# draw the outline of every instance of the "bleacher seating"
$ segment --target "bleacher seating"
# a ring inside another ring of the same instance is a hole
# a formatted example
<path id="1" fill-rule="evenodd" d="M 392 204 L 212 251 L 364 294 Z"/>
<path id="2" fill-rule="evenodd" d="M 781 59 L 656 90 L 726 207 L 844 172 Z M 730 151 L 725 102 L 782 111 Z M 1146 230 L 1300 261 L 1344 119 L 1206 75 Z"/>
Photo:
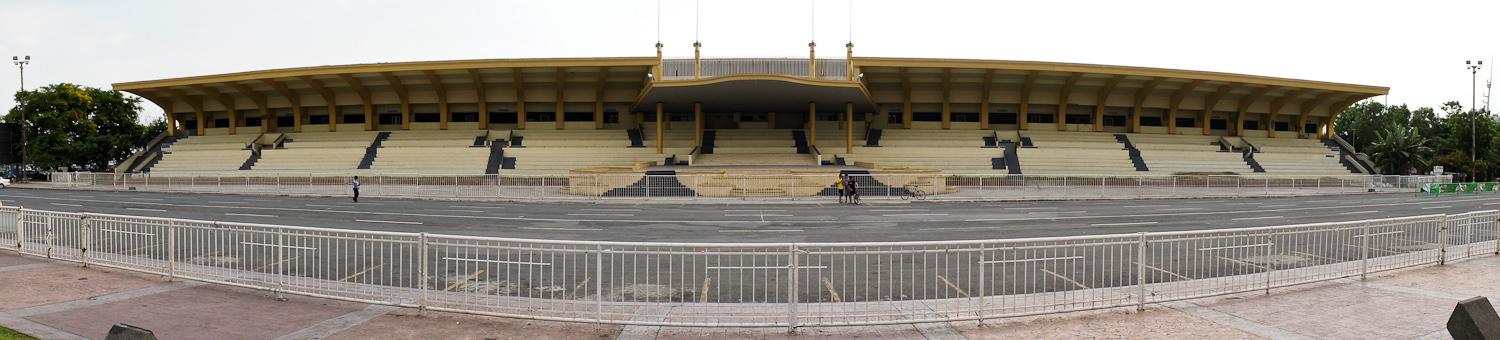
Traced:
<path id="1" fill-rule="evenodd" d="M 1135 147 L 1139 150 L 1151 173 L 1165 175 L 1180 173 L 1227 173 L 1248 174 L 1253 172 L 1240 152 L 1221 152 L 1218 143 L 1222 137 L 1216 136 L 1148 134 L 1128 134 L 1127 136 Z"/>
<path id="2" fill-rule="evenodd" d="M 1248 137 L 1243 138 L 1261 151 L 1253 155 L 1268 174 L 1287 175 L 1349 175 L 1353 173 L 1340 162 L 1338 153 L 1315 139 L 1277 138 L 1260 138 Z"/>
<path id="3" fill-rule="evenodd" d="M 872 163 L 879 167 L 899 167 L 937 169 L 947 173 L 969 174 L 984 173 L 1001 173 L 1007 170 L 993 168 L 992 158 L 1004 157 L 1004 148 L 984 148 L 983 138 L 994 135 L 995 131 L 985 130 L 922 130 L 886 129 L 879 147 L 856 147 L 855 154 L 840 154 L 849 165 L 855 162 L 865 162 Z"/>
<path id="4" fill-rule="evenodd" d="M 374 172 L 395 173 L 448 174 L 482 174 L 487 164 L 490 150 L 482 145 L 478 147 L 474 146 L 476 137 L 487 134 L 488 130 L 411 130 L 409 131 L 393 131 L 387 140 L 383 141 L 370 170 Z"/>
<path id="5" fill-rule="evenodd" d="M 694 166 L 733 166 L 756 165 L 792 166 L 815 166 L 815 159 L 809 154 L 799 154 L 793 136 L 792 130 L 774 129 L 725 129 L 715 131 L 716 136 L 713 154 L 703 154 L 694 159 Z"/>
<path id="6" fill-rule="evenodd" d="M 163 159 L 149 170 L 153 172 L 203 172 L 236 171 L 250 156 L 252 152 L 247 147 L 260 136 L 257 134 L 243 134 L 239 135 L 227 135 L 195 136 L 183 138 L 163 148 Z"/>
<path id="7" fill-rule="evenodd" d="M 1129 153 L 1112 133 L 1066 132 L 1043 130 L 1021 131 L 1021 136 L 1029 137 L 1036 148 L 1022 148 L 1017 151 L 1022 173 L 1027 175 L 1042 174 L 1104 174 L 1127 175 L 1135 173 L 1135 168 L 1129 157 Z"/>
<path id="8" fill-rule="evenodd" d="M 631 148 L 626 130 L 515 130 L 513 135 L 522 137 L 522 147 L 507 147 L 504 155 L 516 158 L 516 169 L 502 170 L 502 173 L 521 174 L 565 174 L 571 170 L 592 167 L 621 166 L 628 167 L 642 162 L 663 163 L 665 159 L 674 155 L 684 155 L 691 149 L 694 142 L 689 129 L 685 143 L 669 137 L 662 154 L 657 154 L 654 145 L 654 135 L 647 133 L 646 138 L 647 147 Z M 671 147 L 674 145 L 687 145 L 684 147 Z"/>
<path id="9" fill-rule="evenodd" d="M 819 121 L 816 131 L 816 146 L 826 155 L 837 153 L 843 153 L 846 148 L 846 130 L 840 128 L 843 122 Z M 855 127 L 853 131 L 853 145 L 857 148 L 865 144 L 865 132 L 866 130 L 864 122 L 857 121 L 853 123 Z M 831 157 L 824 156 L 826 159 Z"/>
<path id="10" fill-rule="evenodd" d="M 282 149 L 263 148 L 260 160 L 252 167 L 250 171 L 263 172 L 339 172 L 344 173 L 356 171 L 368 147 L 379 133 L 374 131 L 349 132 L 297 133 L 288 135 L 289 140 Z"/>

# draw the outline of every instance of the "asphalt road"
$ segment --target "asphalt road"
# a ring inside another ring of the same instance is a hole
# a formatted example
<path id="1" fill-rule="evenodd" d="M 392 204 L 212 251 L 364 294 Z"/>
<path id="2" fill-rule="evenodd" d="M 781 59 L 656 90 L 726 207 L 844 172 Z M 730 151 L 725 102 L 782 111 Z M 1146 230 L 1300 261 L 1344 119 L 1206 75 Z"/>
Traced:
<path id="1" fill-rule="evenodd" d="M 357 204 L 345 198 L 293 197 L 176 193 L 84 191 L 47 189 L 11 188 L 0 190 L 0 204 L 45 210 L 100 213 L 333 228 L 521 238 L 611 241 L 703 242 L 763 242 L 918 241 L 1017 238 L 1234 228 L 1352 220 L 1500 209 L 1500 195 L 1426 197 L 1410 193 L 1264 198 L 1162 199 L 981 203 L 974 202 L 844 205 L 835 202 L 791 204 L 658 203 L 627 204 L 466 202 L 368 198 Z"/>
<path id="2" fill-rule="evenodd" d="M 479 295 L 539 298 L 550 300 L 587 300 L 600 293 L 606 301 L 781 302 L 795 289 L 801 301 L 880 301 L 992 295 L 1051 293 L 1134 284 L 1141 273 L 1149 283 L 1244 275 L 1360 259 L 1359 236 L 1352 231 L 1281 235 L 1272 239 L 1240 238 L 1157 241 L 1145 257 L 1137 257 L 1134 238 L 1106 239 L 1091 245 L 1060 247 L 1002 247 L 929 253 L 916 246 L 897 253 L 862 254 L 857 247 L 838 250 L 807 248 L 797 278 L 788 277 L 785 249 L 696 249 L 689 256 L 651 247 L 618 246 L 603 255 L 567 251 L 567 246 L 514 245 L 502 242 L 431 238 L 427 278 L 417 278 L 417 251 L 411 243 L 349 241 L 337 238 L 277 240 L 275 235 L 247 229 L 185 228 L 177 233 L 179 270 L 219 274 L 218 268 L 384 286 L 416 288 L 422 282 L 432 290 L 455 293 L 455 305 Z M 989 239 L 1233 228 L 1465 212 L 1500 208 L 1500 195 L 1428 197 L 1408 194 L 1226 199 L 1182 199 L 989 203 L 827 204 L 659 204 L 504 203 L 377 199 L 356 203 L 337 198 L 90 191 L 9 188 L 0 191 L 0 204 L 47 210 L 354 229 L 523 238 L 659 242 L 884 241 Z M 96 255 L 164 259 L 167 247 L 149 231 L 102 224 L 90 250 Z M 1435 248 L 1435 233 L 1397 231 L 1381 233 L 1369 256 L 1393 256 Z M 1149 271 L 1137 273 L 1136 258 L 1145 258 Z"/>

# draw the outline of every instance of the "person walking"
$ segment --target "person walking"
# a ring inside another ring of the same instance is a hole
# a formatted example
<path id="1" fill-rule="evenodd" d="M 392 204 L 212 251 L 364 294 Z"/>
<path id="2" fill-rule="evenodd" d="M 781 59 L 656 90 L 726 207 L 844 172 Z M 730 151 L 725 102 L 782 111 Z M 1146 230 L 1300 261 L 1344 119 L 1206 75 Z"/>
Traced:
<path id="1" fill-rule="evenodd" d="M 359 176 L 354 176 L 353 181 L 351 182 L 353 193 L 353 202 L 357 203 L 359 198 L 360 192 L 361 182 L 360 184 Z"/>

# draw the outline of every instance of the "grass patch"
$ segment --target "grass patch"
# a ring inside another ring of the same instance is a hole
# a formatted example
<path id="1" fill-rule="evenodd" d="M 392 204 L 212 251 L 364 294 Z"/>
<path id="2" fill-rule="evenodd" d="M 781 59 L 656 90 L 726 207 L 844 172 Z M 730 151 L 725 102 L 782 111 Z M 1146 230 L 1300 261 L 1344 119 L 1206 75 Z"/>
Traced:
<path id="1" fill-rule="evenodd" d="M 38 338 L 36 338 L 13 330 L 2 326 L 0 326 L 0 340 L 34 340 Z"/>

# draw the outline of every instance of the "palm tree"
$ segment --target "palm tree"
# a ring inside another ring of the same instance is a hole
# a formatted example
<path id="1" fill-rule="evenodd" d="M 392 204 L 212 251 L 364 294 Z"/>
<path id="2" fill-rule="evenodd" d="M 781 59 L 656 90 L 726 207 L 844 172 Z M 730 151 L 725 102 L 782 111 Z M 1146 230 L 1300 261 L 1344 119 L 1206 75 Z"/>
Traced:
<path id="1" fill-rule="evenodd" d="M 1377 167 L 1385 169 L 1387 173 L 1401 175 L 1410 174 L 1414 168 L 1425 167 L 1425 156 L 1432 151 L 1427 145 L 1429 140 L 1421 136 L 1415 128 L 1392 124 L 1387 130 L 1377 131 L 1376 138 L 1371 149 Z"/>

